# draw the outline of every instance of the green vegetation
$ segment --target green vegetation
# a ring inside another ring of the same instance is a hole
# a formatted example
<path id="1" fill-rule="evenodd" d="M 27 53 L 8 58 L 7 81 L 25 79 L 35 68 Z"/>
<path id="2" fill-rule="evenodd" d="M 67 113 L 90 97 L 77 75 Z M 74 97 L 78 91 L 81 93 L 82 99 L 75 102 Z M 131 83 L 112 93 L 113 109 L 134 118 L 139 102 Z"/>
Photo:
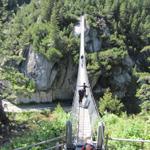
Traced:
<path id="1" fill-rule="evenodd" d="M 32 92 L 36 91 L 36 87 L 35 82 L 27 77 L 22 70 L 22 64 L 26 59 L 26 51 L 32 50 L 44 56 L 48 61 L 57 63 L 57 67 L 66 59 L 71 57 L 74 61 L 73 64 L 78 63 L 79 37 L 73 34 L 74 26 L 78 23 L 80 15 L 86 14 L 86 19 L 91 31 L 96 31 L 98 40 L 101 42 L 101 48 L 99 52 L 87 54 L 87 65 L 92 81 L 95 80 L 94 89 L 101 89 L 98 94 L 100 112 L 103 116 L 107 129 L 109 135 L 114 137 L 150 139 L 148 131 L 149 125 L 148 115 L 150 110 L 150 0 L 144 0 L 75 0 L 14 0 L 0 0 L 0 115 L 0 129 L 7 119 L 2 107 L 1 100 L 5 98 L 13 100 L 19 95 L 29 96 Z M 33 114 L 23 114 L 23 116 L 28 116 L 24 121 L 31 125 L 27 133 L 18 138 L 13 138 L 11 143 L 6 146 L 6 149 L 13 148 L 40 141 L 58 135 L 63 129 L 64 122 L 66 119 L 62 112 L 57 110 L 58 117 L 52 121 L 42 120 L 38 118 L 34 120 Z M 140 149 L 138 144 L 132 144 L 116 142 L 110 142 L 111 149 L 132 150 Z M 129 116 L 123 115 L 122 111 L 126 112 Z M 30 135 L 30 139 L 25 138 Z M 134 116 L 135 113 L 141 113 Z M 16 119 L 21 121 L 22 118 Z M 145 149 L 149 149 L 147 145 Z M 49 116 L 47 112 L 44 113 Z M 113 134 L 109 132 L 114 131 Z"/>
<path id="2" fill-rule="evenodd" d="M 13 113 L 9 114 L 10 118 L 16 121 L 16 122 L 18 126 L 16 130 L 19 129 L 23 131 L 18 131 L 17 135 L 14 136 L 15 133 L 12 133 L 11 137 L 10 135 L 10 142 L 9 144 L 5 144 L 0 148 L 3 150 L 14 149 L 20 147 L 25 147 L 31 144 L 37 143 L 41 141 L 51 139 L 55 137 L 58 137 L 65 134 L 65 126 L 66 122 L 69 118 L 69 114 L 65 113 L 63 109 L 62 109 L 60 105 L 58 105 L 53 112 L 47 110 L 40 112 L 30 112 L 16 113 L 18 114 Z M 48 144 L 46 145 L 37 146 L 38 150 L 42 150 L 42 149 L 47 147 L 51 145 Z M 22 128 L 22 124 L 26 124 L 23 126 Z M 31 148 L 34 149 L 36 148 Z"/>
<path id="3" fill-rule="evenodd" d="M 113 98 L 112 94 L 109 90 L 109 88 L 105 93 L 103 97 L 103 98 L 100 99 L 99 104 L 99 111 L 103 116 L 106 110 L 106 112 L 108 112 L 116 114 L 120 115 L 119 114 L 122 112 L 123 108 L 123 104 L 119 101 L 121 100 L 116 99 L 118 98 L 116 97 Z"/>
<path id="4" fill-rule="evenodd" d="M 150 138 L 149 134 L 150 135 L 149 131 L 150 125 L 149 113 L 150 113 L 149 97 L 148 93 L 150 93 L 145 89 L 149 86 L 145 84 L 141 84 L 143 85 L 138 89 L 137 94 L 137 98 L 140 98 L 140 101 L 139 101 L 141 109 L 141 113 L 137 115 L 128 115 L 124 112 L 122 111 L 124 110 L 123 105 L 117 97 L 113 97 L 113 96 L 109 89 L 105 92 L 103 97 L 101 99 L 100 97 L 99 106 L 99 111 L 102 116 L 102 120 L 105 124 L 105 137 L 119 138 L 126 139 L 138 139 L 149 140 Z M 130 149 L 134 150 L 141 149 L 141 143 L 135 142 L 115 141 L 108 140 L 108 144 L 107 142 L 108 149 L 121 150 L 130 150 Z M 144 150 L 148 150 L 150 146 L 150 144 L 148 143 L 144 143 L 143 148 Z M 143 82 L 143 80 L 142 79 L 146 79 L 145 77 L 150 77 L 145 75 L 147 75 L 148 74 L 143 74 L 144 77 L 139 81 L 139 83 Z M 97 125 L 95 128 L 95 133 L 97 129 Z M 141 73 L 140 76 L 142 76 Z"/>
<path id="5" fill-rule="evenodd" d="M 123 65 L 122 62 L 122 60 L 126 58 L 126 56 L 128 56 L 126 51 L 123 50 L 118 48 L 111 48 L 113 49 L 109 49 L 105 51 L 99 52 L 97 53 L 99 54 L 93 53 L 94 54 L 89 54 L 89 62 L 90 62 L 87 67 L 88 67 L 88 68 L 91 72 L 95 71 L 94 72 L 99 70 L 99 69 L 105 72 L 105 73 L 109 72 L 110 74 L 112 70 L 115 66 L 119 66 Z"/>
<path id="6" fill-rule="evenodd" d="M 149 140 L 150 138 L 150 130 L 149 132 L 150 125 L 149 123 L 150 121 L 148 113 L 147 115 L 143 114 L 128 116 L 125 114 L 121 114 L 123 115 L 119 117 L 114 114 L 112 114 L 106 113 L 102 118 L 105 123 L 106 128 L 105 130 L 105 134 L 109 136 L 108 137 L 118 138 L 135 139 L 140 139 Z M 141 148 L 141 143 L 130 142 L 126 142 L 122 141 L 123 142 L 115 141 L 110 141 L 110 139 L 108 143 L 108 147 L 109 149 L 118 150 L 136 150 Z M 150 144 L 149 143 L 145 143 L 144 146 L 144 150 L 148 150 L 150 146 Z"/>
<path id="7" fill-rule="evenodd" d="M 26 50 L 33 50 L 41 54 L 50 61 L 61 63 L 61 61 L 69 55 L 74 59 L 74 63 L 78 63 L 79 38 L 74 36 L 73 32 L 74 26 L 78 22 L 80 15 L 84 12 L 91 30 L 96 30 L 98 39 L 101 41 L 101 47 L 102 51 L 92 54 L 88 54 L 88 68 L 93 76 L 101 69 L 101 73 L 99 78 L 103 78 L 102 86 L 104 83 L 104 89 L 110 88 L 110 89 L 114 96 L 116 92 L 111 88 L 114 86 L 110 81 L 113 75 L 113 72 L 116 67 L 120 67 L 122 71 L 127 70 L 130 74 L 132 80 L 127 87 L 134 85 L 132 92 L 127 92 L 125 96 L 120 98 L 123 103 L 128 103 L 128 99 L 133 99 L 136 104 L 136 95 L 139 100 L 140 98 L 136 92 L 139 88 L 139 85 L 134 83 L 138 80 L 132 73 L 132 67 L 136 67 L 136 72 L 149 72 L 149 55 L 150 35 L 149 37 L 150 29 L 150 23 L 149 8 L 150 4 L 148 0 L 126 0 L 115 0 L 117 1 L 108 0 L 98 1 L 100 0 L 91 1 L 87 0 L 81 2 L 80 0 L 74 1 L 64 0 L 66 1 L 45 0 L 41 1 L 31 0 L 18 0 L 12 1 L 0 0 L 1 6 L 0 31 L 0 55 L 2 64 L 2 67 L 6 73 L 6 77 L 8 72 L 8 67 L 4 67 L 6 65 L 15 70 L 21 73 L 20 68 L 22 63 L 26 58 L 24 54 Z M 28 86 L 21 87 L 19 84 L 20 90 L 27 88 L 28 90 L 33 91 L 36 87 L 32 86 L 34 81 L 30 81 L 33 82 Z M 132 58 L 132 66 L 130 66 L 124 63 L 127 58 Z M 119 86 L 114 88 L 118 90 Z M 124 108 L 128 110 L 128 106 Z M 17 76 L 12 77 L 17 79 Z M 9 80 L 15 80 L 10 78 L 9 78 Z"/>

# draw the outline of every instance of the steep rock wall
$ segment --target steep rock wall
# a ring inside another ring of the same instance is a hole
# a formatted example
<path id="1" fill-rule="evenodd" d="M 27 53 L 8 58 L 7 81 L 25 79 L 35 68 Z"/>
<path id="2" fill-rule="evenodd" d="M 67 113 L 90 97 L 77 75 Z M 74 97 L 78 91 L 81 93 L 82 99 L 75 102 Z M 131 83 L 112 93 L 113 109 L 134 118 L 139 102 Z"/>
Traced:
<path id="1" fill-rule="evenodd" d="M 54 61 L 49 61 L 42 55 L 32 49 L 31 45 L 27 50 L 24 57 L 26 58 L 21 67 L 21 71 L 29 78 L 34 80 L 36 84 L 36 92 L 28 97 L 20 97 L 16 100 L 19 102 L 26 102 L 24 103 L 33 102 L 48 102 L 54 100 L 58 100 L 73 99 L 73 93 L 75 89 L 77 73 L 78 66 L 73 63 L 72 56 L 69 54 L 62 59 Z M 115 59 L 117 65 L 112 67 L 111 71 L 109 72 L 100 69 L 93 73 L 89 72 L 90 82 L 95 94 L 102 95 L 106 88 L 111 88 L 113 93 L 119 97 L 123 98 L 127 95 L 128 88 L 132 83 L 132 79 L 131 70 L 133 66 L 133 62 L 129 56 L 124 57 L 119 64 Z M 86 32 L 85 42 L 86 44 L 86 49 L 90 51 L 90 52 L 94 51 L 95 52 L 101 50 L 101 41 L 98 37 L 98 30 L 88 28 Z M 100 61 L 99 59 L 94 61 Z M 93 62 L 96 63 L 98 62 Z"/>
<path id="2" fill-rule="evenodd" d="M 111 66 L 111 70 L 108 71 L 104 70 L 99 70 L 95 75 L 95 79 L 92 86 L 94 87 L 94 92 L 99 95 L 102 95 L 105 90 L 105 89 L 110 88 L 112 92 L 120 98 L 124 98 L 129 94 L 127 94 L 130 88 L 130 86 L 132 83 L 132 72 L 133 62 L 129 56 L 125 56 L 120 62 L 116 62 L 115 66 Z M 93 77 L 91 75 L 91 81 Z"/>
<path id="3" fill-rule="evenodd" d="M 18 104 L 19 103 L 40 102 L 49 102 L 53 100 L 57 100 L 72 99 L 76 81 L 77 68 L 73 63 L 71 56 L 65 57 L 64 59 L 55 61 L 48 61 L 44 56 L 33 50 L 31 46 L 30 46 L 26 53 L 26 60 L 22 63 L 21 70 L 26 76 L 35 81 L 36 87 L 36 92 L 32 94 L 27 97 L 23 97 L 19 96 L 17 99 Z"/>

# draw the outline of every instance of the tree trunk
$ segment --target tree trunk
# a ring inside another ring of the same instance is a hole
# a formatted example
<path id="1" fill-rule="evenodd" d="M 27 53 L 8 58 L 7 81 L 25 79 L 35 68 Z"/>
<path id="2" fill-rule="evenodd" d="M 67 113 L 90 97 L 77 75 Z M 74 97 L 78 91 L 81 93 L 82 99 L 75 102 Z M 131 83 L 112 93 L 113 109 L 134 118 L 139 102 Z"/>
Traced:
<path id="1" fill-rule="evenodd" d="M 2 105 L 2 101 L 0 98 L 0 134 L 5 135 L 5 136 L 9 134 L 10 128 L 9 129 L 10 125 L 9 127 L 9 121 L 8 117 L 7 117 L 3 107 Z"/>
<path id="2" fill-rule="evenodd" d="M 6 115 L 6 114 L 2 105 L 2 100 L 0 100 L 0 123 L 4 125 L 5 126 L 9 126 L 9 120 L 7 116 Z"/>
<path id="3" fill-rule="evenodd" d="M 0 81 L 0 124 L 3 125 L 5 126 L 3 127 L 7 126 L 5 127 L 9 126 L 9 121 L 8 117 L 7 117 L 3 107 L 2 105 L 3 93 L 5 89 L 6 88 L 5 83 L 4 81 Z"/>

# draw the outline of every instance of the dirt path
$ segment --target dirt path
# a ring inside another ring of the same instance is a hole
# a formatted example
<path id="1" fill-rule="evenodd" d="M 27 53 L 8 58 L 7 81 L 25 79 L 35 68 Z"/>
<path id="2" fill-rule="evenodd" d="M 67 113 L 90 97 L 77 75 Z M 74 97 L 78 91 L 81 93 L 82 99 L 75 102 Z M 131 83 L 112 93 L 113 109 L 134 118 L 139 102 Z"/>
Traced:
<path id="1" fill-rule="evenodd" d="M 52 103 L 46 104 L 42 103 L 44 104 L 34 104 L 28 105 L 24 104 L 26 105 L 16 106 L 18 105 L 13 104 L 10 102 L 6 100 L 3 100 L 2 102 L 4 109 L 4 111 L 9 112 L 19 112 L 34 111 L 40 111 L 44 110 L 49 109 L 53 110 L 57 105 L 57 103 Z M 61 105 L 64 109 L 65 111 L 69 112 L 71 109 L 71 104 L 67 103 L 63 102 L 65 103 L 62 103 Z"/>

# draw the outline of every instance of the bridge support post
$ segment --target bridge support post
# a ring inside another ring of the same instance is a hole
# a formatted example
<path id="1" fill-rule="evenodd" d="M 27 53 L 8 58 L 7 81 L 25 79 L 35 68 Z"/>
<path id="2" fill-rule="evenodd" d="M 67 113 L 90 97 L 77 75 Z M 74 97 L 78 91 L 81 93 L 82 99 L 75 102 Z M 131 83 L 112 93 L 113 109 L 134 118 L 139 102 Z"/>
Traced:
<path id="1" fill-rule="evenodd" d="M 97 138 L 97 150 L 104 150 L 105 149 L 104 146 L 104 123 L 103 122 L 99 122 L 98 125 L 98 130 L 97 135 L 98 133 Z"/>
<path id="2" fill-rule="evenodd" d="M 66 149 L 68 150 L 72 150 L 73 149 L 73 145 L 72 140 L 73 142 L 72 137 L 72 124 L 70 120 L 68 122 L 67 120 L 66 127 Z"/>
<path id="3" fill-rule="evenodd" d="M 58 143 L 57 141 L 55 150 L 60 150 L 59 141 Z"/>

